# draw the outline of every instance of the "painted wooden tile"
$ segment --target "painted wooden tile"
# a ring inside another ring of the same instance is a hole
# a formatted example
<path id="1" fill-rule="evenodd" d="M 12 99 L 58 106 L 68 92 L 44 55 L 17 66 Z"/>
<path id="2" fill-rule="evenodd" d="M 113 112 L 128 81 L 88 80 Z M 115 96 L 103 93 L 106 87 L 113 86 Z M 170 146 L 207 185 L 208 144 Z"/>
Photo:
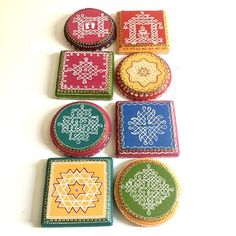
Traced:
<path id="1" fill-rule="evenodd" d="M 137 159 L 128 163 L 128 164 L 122 167 L 115 180 L 114 193 L 116 203 L 118 208 L 129 221 L 141 226 L 156 226 L 168 220 L 175 212 L 178 205 L 179 197 L 179 186 L 174 174 L 165 164 L 153 159 L 147 159 Z"/>
<path id="2" fill-rule="evenodd" d="M 90 8 L 86 8 L 78 11 L 68 18 L 65 25 L 64 30 L 65 37 L 71 46 L 77 50 L 84 51 L 96 51 L 104 49 L 108 47 L 112 44 L 115 39 L 116 35 L 116 27 L 114 22 L 111 16 L 102 11 L 98 9 Z"/>
<path id="3" fill-rule="evenodd" d="M 117 33 L 118 53 L 144 52 L 150 52 L 167 53 L 169 50 L 168 36 L 166 18 L 164 11 L 160 10 L 161 11 L 122 11 L 117 13 Z"/>
<path id="4" fill-rule="evenodd" d="M 112 225 L 112 221 L 113 217 L 112 213 L 113 209 L 112 190 L 112 158 L 102 158 L 54 158 L 48 159 L 46 172 L 46 176 L 42 216 L 42 226 L 47 227 L 74 226 L 89 226 Z"/>
<path id="5" fill-rule="evenodd" d="M 124 58 L 119 64 L 116 71 L 116 82 L 119 89 L 121 93 L 130 99 L 135 100 L 149 100 L 154 99 L 161 96 L 166 90 L 170 84 L 171 80 L 171 72 L 169 67 L 165 60 L 158 56 L 152 53 L 134 53 Z"/>
<path id="6" fill-rule="evenodd" d="M 53 142 L 58 149 L 67 156 L 82 157 L 92 156 L 99 152 L 106 145 L 110 138 L 111 132 L 111 124 L 110 119 L 107 113 L 99 106 L 93 103 L 79 101 L 81 102 L 77 102 L 71 103 L 63 107 L 57 112 L 52 120 L 50 130 L 51 137 Z"/>
<path id="7" fill-rule="evenodd" d="M 114 59 L 113 52 L 90 52 L 68 51 L 62 51 L 60 55 L 58 74 L 55 96 L 59 98 L 78 99 L 111 99 L 113 94 L 113 77 Z"/>
<path id="8" fill-rule="evenodd" d="M 175 118 L 174 105 L 172 101 L 154 101 L 152 102 L 117 102 L 116 107 L 116 130 L 117 134 L 116 151 L 118 157 L 138 157 L 175 156 L 179 156 L 179 151 L 177 131 Z"/>

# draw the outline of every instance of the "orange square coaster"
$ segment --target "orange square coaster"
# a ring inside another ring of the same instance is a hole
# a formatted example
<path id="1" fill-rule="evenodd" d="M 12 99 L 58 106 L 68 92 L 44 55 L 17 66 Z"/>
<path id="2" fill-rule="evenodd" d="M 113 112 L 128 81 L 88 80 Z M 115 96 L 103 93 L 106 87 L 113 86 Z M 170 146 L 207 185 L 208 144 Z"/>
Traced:
<path id="1" fill-rule="evenodd" d="M 112 158 L 53 158 L 48 160 L 47 167 L 45 187 L 42 217 L 42 226 L 48 227 L 53 226 L 85 226 L 108 225 L 112 225 L 112 199 L 111 195 L 112 191 Z"/>
<path id="2" fill-rule="evenodd" d="M 122 11 L 117 13 L 117 35 L 118 53 L 147 52 L 168 53 L 169 49 L 169 45 L 168 36 L 166 16 L 164 11 L 160 10 L 158 11 Z"/>

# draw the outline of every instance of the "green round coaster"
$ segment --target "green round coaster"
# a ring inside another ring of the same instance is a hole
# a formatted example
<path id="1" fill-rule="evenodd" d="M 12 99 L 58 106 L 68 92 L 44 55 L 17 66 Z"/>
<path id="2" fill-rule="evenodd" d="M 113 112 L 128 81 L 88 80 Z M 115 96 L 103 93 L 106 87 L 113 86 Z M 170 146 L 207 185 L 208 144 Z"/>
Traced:
<path id="1" fill-rule="evenodd" d="M 123 168 L 116 179 L 115 188 L 115 196 L 118 207 L 127 219 L 135 223 L 144 226 L 148 226 L 157 225 L 167 220 L 175 211 L 177 205 L 179 188 L 174 176 L 168 168 L 163 164 L 155 160 L 145 159 L 139 159 L 132 162 Z"/>
<path id="2" fill-rule="evenodd" d="M 89 156 L 93 155 L 103 148 L 109 139 L 111 130 L 110 127 L 110 120 L 108 116 L 102 108 L 95 104 L 87 102 L 77 102 L 68 105 L 62 108 L 55 116 L 52 121 L 51 128 L 51 136 L 55 145 L 62 151 L 67 155 L 72 156 Z"/>

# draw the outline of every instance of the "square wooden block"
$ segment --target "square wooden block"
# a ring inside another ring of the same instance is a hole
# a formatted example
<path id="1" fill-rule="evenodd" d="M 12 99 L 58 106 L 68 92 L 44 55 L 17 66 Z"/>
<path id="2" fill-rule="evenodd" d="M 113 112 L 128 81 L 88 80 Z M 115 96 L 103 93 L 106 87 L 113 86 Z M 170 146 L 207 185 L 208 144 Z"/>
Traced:
<path id="1" fill-rule="evenodd" d="M 59 98 L 78 99 L 111 99 L 113 95 L 113 91 L 114 57 L 113 52 L 92 52 L 70 51 L 62 51 L 60 55 L 58 74 L 57 82 L 56 87 L 56 91 L 55 95 Z"/>
<path id="2" fill-rule="evenodd" d="M 116 130 L 117 134 L 116 151 L 118 157 L 152 157 L 179 156 L 179 149 L 177 131 L 175 118 L 174 105 L 172 101 L 151 101 L 149 102 L 117 102 L 116 107 Z"/>
<path id="3" fill-rule="evenodd" d="M 113 170 L 111 158 L 50 158 L 47 163 L 46 177 L 44 195 L 42 217 L 42 226 L 47 227 L 74 226 L 97 226 L 101 225 L 105 226 L 112 225 L 113 219 L 112 181 L 112 174 Z"/>
<path id="4" fill-rule="evenodd" d="M 122 11 L 117 13 L 117 36 L 118 52 L 121 53 L 144 52 L 168 53 L 169 49 L 168 35 L 166 17 L 164 11 L 160 10 L 161 11 Z"/>

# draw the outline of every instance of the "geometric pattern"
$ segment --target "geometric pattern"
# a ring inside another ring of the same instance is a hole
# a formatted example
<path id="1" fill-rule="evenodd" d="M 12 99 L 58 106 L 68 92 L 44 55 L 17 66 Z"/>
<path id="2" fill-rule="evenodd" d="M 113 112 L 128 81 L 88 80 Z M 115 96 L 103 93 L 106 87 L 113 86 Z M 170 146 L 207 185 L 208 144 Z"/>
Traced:
<path id="1" fill-rule="evenodd" d="M 63 116 L 63 118 L 62 122 L 58 122 L 57 125 L 62 127 L 61 128 L 61 133 L 65 133 L 68 134 L 68 139 L 72 141 L 74 141 L 78 144 L 80 144 L 82 140 L 83 141 L 89 141 L 90 135 L 97 135 L 99 131 L 99 127 L 100 128 L 104 127 L 102 126 L 104 125 L 99 123 L 99 116 L 97 115 L 92 116 L 92 109 L 86 109 L 84 108 L 84 104 L 81 104 L 79 108 L 72 109 L 70 113 L 70 116 Z"/>
<path id="2" fill-rule="evenodd" d="M 91 16 L 85 16 L 84 14 L 78 15 L 74 18 L 73 19 L 73 23 L 77 23 L 77 30 L 75 30 L 73 31 L 73 35 L 78 37 L 78 39 L 83 39 L 85 36 L 90 35 L 95 35 L 99 38 L 101 37 L 105 37 L 105 35 L 109 34 L 109 29 L 107 28 L 106 30 L 104 27 L 104 23 L 109 20 L 107 15 L 105 15 L 102 12 L 100 16 L 89 17 Z"/>
<path id="3" fill-rule="evenodd" d="M 152 62 L 147 61 L 144 57 L 142 60 L 138 61 L 133 61 L 130 67 L 127 70 L 128 75 L 129 73 L 130 78 L 129 78 L 131 82 L 137 82 L 144 87 L 148 85 L 153 82 L 157 82 L 158 76 L 159 74 L 160 76 L 161 72 L 157 67 L 157 64 Z"/>
<path id="4" fill-rule="evenodd" d="M 130 121 L 128 121 L 128 130 L 130 130 L 132 135 L 138 135 L 139 141 L 140 141 L 145 145 L 153 145 L 153 140 L 157 141 L 158 139 L 158 135 L 161 134 L 165 134 L 164 130 L 167 129 L 167 124 L 166 120 L 164 120 L 162 115 L 156 115 L 156 111 L 150 107 L 146 106 L 142 106 L 141 111 L 140 109 L 137 113 L 137 117 L 132 117 Z"/>
<path id="5" fill-rule="evenodd" d="M 98 76 L 98 73 L 102 73 L 107 71 L 104 69 L 98 69 L 98 67 L 97 65 L 93 65 L 93 62 L 90 62 L 88 58 L 86 57 L 85 56 L 84 61 L 79 61 L 79 64 L 73 64 L 73 68 L 67 68 L 64 72 L 73 71 L 73 76 L 77 76 L 76 79 L 78 80 L 82 80 L 82 84 L 87 84 L 87 80 L 92 80 L 94 76 Z"/>
<path id="6" fill-rule="evenodd" d="M 147 164 L 147 168 L 142 170 L 135 173 L 133 178 L 131 178 L 124 184 L 120 187 L 123 189 L 128 193 L 129 193 L 130 197 L 142 207 L 142 209 L 148 211 L 146 212 L 149 217 L 152 213 L 151 211 L 155 210 L 158 206 L 162 205 L 163 201 L 171 195 L 171 192 L 174 192 L 174 188 L 172 188 L 167 184 L 165 179 L 159 175 L 159 173 L 153 169 L 152 169 L 150 164 Z"/>
<path id="7" fill-rule="evenodd" d="M 52 192 L 52 197 L 56 197 L 55 202 L 58 203 L 58 208 L 64 208 L 69 214 L 73 209 L 76 213 L 81 209 L 86 214 L 87 209 L 96 207 L 95 201 L 96 203 L 98 200 L 97 195 L 101 195 L 100 188 L 102 183 L 96 181 L 100 178 L 93 176 L 95 172 L 90 172 L 83 168 L 80 172 L 77 168 L 74 172 L 70 169 L 65 173 L 60 173 L 61 178 L 56 178 L 57 182 L 53 184 L 55 189 L 53 193 Z"/>
<path id="8" fill-rule="evenodd" d="M 160 22 L 149 14 L 145 14 L 142 10 L 140 13 L 141 14 L 137 14 L 126 22 L 124 22 L 124 27 L 122 28 L 130 30 L 129 31 L 129 37 L 125 39 L 125 44 L 130 44 L 134 45 L 139 44 L 146 44 L 150 43 L 151 44 L 155 44 L 162 43 L 163 39 L 158 35 L 158 29 L 163 29 L 163 27 L 162 22 Z M 150 33 L 149 34 L 147 29 L 149 29 Z"/>

